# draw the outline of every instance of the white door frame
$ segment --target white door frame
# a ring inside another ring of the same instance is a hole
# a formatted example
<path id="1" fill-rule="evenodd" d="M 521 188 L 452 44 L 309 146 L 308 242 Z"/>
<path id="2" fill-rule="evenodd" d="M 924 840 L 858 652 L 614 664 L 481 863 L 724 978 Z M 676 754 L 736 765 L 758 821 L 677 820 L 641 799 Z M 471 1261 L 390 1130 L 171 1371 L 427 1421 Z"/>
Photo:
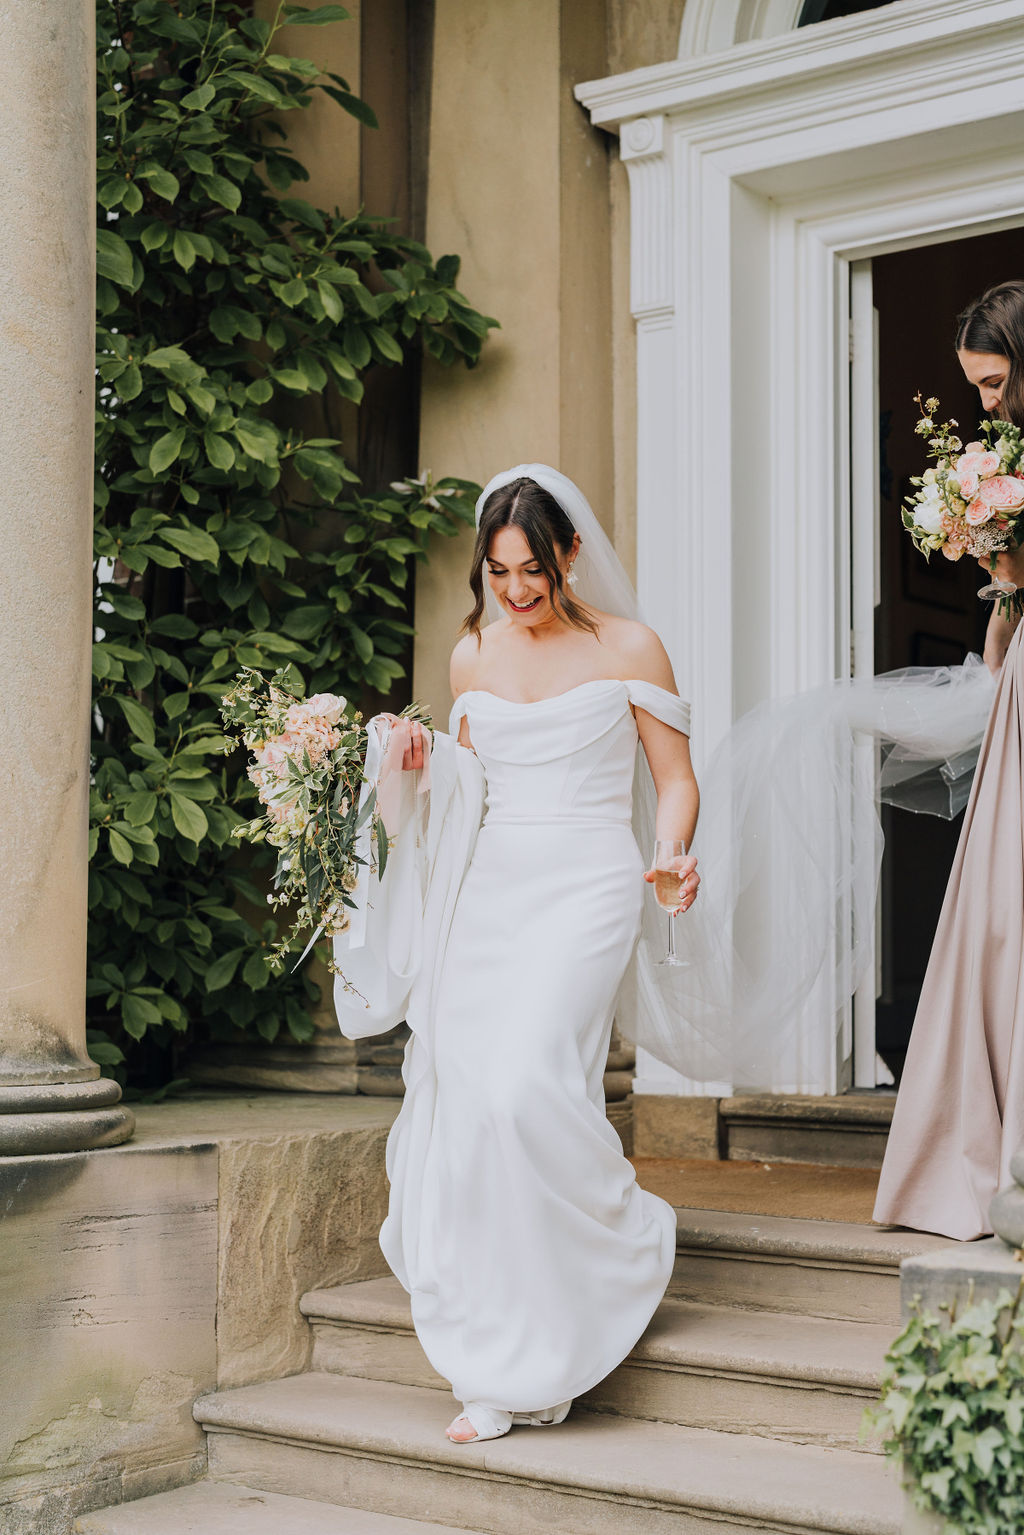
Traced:
<path id="1" fill-rule="evenodd" d="M 1024 221 L 1024 21 L 1019 0 L 903 0 L 885 9 L 576 87 L 596 125 L 618 131 L 631 189 L 631 306 L 637 325 L 638 469 L 638 584 L 643 608 L 666 641 L 682 688 L 694 701 L 698 763 L 749 704 L 850 674 L 849 429 L 848 323 L 850 261 Z M 773 1090 L 832 1093 L 846 1087 L 843 1030 L 836 1021 L 851 999 L 819 995 L 810 1001 Z"/>

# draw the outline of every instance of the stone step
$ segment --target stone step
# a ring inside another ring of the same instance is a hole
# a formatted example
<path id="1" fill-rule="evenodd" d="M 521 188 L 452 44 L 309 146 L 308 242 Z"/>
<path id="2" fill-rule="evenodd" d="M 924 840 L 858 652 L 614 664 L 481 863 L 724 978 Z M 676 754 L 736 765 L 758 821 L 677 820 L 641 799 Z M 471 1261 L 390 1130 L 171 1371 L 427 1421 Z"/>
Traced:
<path id="1" fill-rule="evenodd" d="M 718 1108 L 723 1157 L 743 1161 L 812 1163 L 869 1168 L 881 1167 L 895 1103 L 895 1093 L 854 1093 L 832 1096 L 743 1095 L 721 1099 Z"/>
<path id="2" fill-rule="evenodd" d="M 878 1450 L 875 1441 L 861 1445 L 859 1434 L 864 1407 L 876 1399 L 881 1361 L 893 1335 L 889 1326 L 704 1305 L 668 1299 L 629 1358 L 584 1400 L 589 1408 L 625 1416 L 858 1450 Z M 413 1331 L 408 1297 L 395 1279 L 365 1281 L 308 1293 L 299 1304 L 314 1329 L 312 1369 L 409 1385 L 442 1388 L 447 1384 L 432 1370 Z"/>
<path id="3" fill-rule="evenodd" d="M 949 1245 L 946 1238 L 859 1224 L 677 1208 L 677 1255 L 669 1295 L 696 1302 L 888 1325 L 895 1333 L 900 1325 L 899 1267 L 903 1260 Z"/>
<path id="4" fill-rule="evenodd" d="M 259 1490 L 251 1487 L 206 1480 L 171 1491 L 78 1517 L 72 1535 L 481 1535 L 474 1532 L 353 1508 L 340 1509 L 333 1504 Z"/>
<path id="5" fill-rule="evenodd" d="M 555 1429 L 515 1429 L 502 1439 L 464 1446 L 450 1445 L 442 1431 L 454 1412 L 452 1397 L 442 1391 L 321 1373 L 310 1373 L 214 1394 L 197 1402 L 194 1415 L 208 1431 L 211 1475 L 246 1486 L 389 1514 L 415 1513 L 428 1523 L 485 1530 L 491 1535 L 548 1535 L 555 1529 L 591 1535 L 722 1535 L 722 1528 L 775 1531 L 780 1535 L 896 1535 L 900 1528 L 900 1496 L 896 1476 L 880 1457 L 580 1411 Z"/>

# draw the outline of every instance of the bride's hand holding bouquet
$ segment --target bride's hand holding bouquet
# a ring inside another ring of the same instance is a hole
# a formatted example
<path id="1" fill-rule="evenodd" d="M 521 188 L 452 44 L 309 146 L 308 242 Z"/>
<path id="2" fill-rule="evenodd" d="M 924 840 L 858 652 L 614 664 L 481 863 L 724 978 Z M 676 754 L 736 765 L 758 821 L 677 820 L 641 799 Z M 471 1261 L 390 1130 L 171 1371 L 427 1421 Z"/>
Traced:
<path id="1" fill-rule="evenodd" d="M 382 878 L 390 847 L 382 798 L 386 798 L 388 778 L 400 751 L 405 765 L 424 767 L 429 757 L 429 717 L 415 703 L 397 716 L 379 716 L 366 727 L 344 697 L 324 692 L 305 699 L 302 682 L 293 666 L 277 671 L 269 681 L 258 671 L 244 667 L 221 702 L 224 725 L 251 753 L 247 771 L 263 807 L 262 814 L 234 828 L 234 837 L 255 846 L 264 842 L 279 851 L 269 903 L 274 909 L 290 908 L 293 922 L 271 952 L 271 964 L 279 969 L 299 939 L 311 932 L 307 950 L 320 934 L 332 938 L 348 929 L 361 869 L 369 866 Z"/>

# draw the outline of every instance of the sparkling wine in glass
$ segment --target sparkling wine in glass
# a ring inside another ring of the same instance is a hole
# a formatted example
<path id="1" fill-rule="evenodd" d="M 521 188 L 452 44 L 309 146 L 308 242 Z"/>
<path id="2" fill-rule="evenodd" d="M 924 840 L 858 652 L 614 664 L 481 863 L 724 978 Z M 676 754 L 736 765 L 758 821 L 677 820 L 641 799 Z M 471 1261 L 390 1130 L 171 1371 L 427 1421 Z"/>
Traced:
<path id="1" fill-rule="evenodd" d="M 660 906 L 669 913 L 669 929 L 668 952 L 660 964 L 682 968 L 688 967 L 690 962 L 677 956 L 675 944 L 675 914 L 681 902 L 681 890 L 679 868 L 688 851 L 683 841 L 659 840 L 655 843 L 654 862 L 655 878 L 653 882 L 655 898 Z"/>

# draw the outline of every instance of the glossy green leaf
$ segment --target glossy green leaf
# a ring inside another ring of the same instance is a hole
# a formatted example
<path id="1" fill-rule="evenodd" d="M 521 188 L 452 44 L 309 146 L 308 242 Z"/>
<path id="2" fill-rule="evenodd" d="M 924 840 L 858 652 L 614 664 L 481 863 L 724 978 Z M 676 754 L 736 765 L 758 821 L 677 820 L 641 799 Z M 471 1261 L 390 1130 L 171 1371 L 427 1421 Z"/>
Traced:
<path id="1" fill-rule="evenodd" d="M 119 694 L 114 696 L 133 735 L 145 744 L 152 746 L 155 740 L 155 727 L 152 713 L 136 699 L 127 695 Z"/>
<path id="2" fill-rule="evenodd" d="M 217 958 L 206 971 L 204 978 L 205 992 L 210 993 L 224 988 L 232 981 L 240 959 L 245 950 L 243 947 L 234 947 Z"/>
<path id="3" fill-rule="evenodd" d="M 153 444 L 149 456 L 149 467 L 152 473 L 161 474 L 175 462 L 180 454 L 186 435 L 184 428 L 177 428 L 158 437 Z"/>
<path id="4" fill-rule="evenodd" d="M 102 228 L 97 231 L 97 271 L 99 275 L 122 287 L 130 288 L 134 286 L 134 264 L 130 249 L 126 241 L 112 230 Z"/>
<path id="5" fill-rule="evenodd" d="M 234 212 L 238 209 L 241 201 L 241 192 L 237 184 L 222 175 L 214 173 L 200 177 L 200 184 L 212 201 Z"/>
<path id="6" fill-rule="evenodd" d="M 144 180 L 159 197 L 173 204 L 180 191 L 180 183 L 175 175 L 163 167 L 156 166 L 144 168 L 138 172 L 138 180 Z"/>
<path id="7" fill-rule="evenodd" d="M 169 796 L 172 818 L 175 826 L 180 833 L 191 841 L 199 843 L 206 834 L 208 827 L 207 817 L 199 805 L 192 800 L 179 793 L 172 792 Z"/>
<path id="8" fill-rule="evenodd" d="M 133 851 L 130 843 L 121 833 L 110 827 L 108 834 L 109 845 L 112 856 L 121 864 L 128 865 L 133 861 Z"/>
<path id="9" fill-rule="evenodd" d="M 347 19 L 350 13 L 339 4 L 326 4 L 316 7 L 307 7 L 296 4 L 289 4 L 283 7 L 288 26 L 313 25 L 323 25 Z"/>
<path id="10" fill-rule="evenodd" d="M 216 92 L 216 86 L 211 82 L 207 81 L 186 94 L 181 99 L 181 106 L 194 111 L 205 111 L 214 99 Z"/>

